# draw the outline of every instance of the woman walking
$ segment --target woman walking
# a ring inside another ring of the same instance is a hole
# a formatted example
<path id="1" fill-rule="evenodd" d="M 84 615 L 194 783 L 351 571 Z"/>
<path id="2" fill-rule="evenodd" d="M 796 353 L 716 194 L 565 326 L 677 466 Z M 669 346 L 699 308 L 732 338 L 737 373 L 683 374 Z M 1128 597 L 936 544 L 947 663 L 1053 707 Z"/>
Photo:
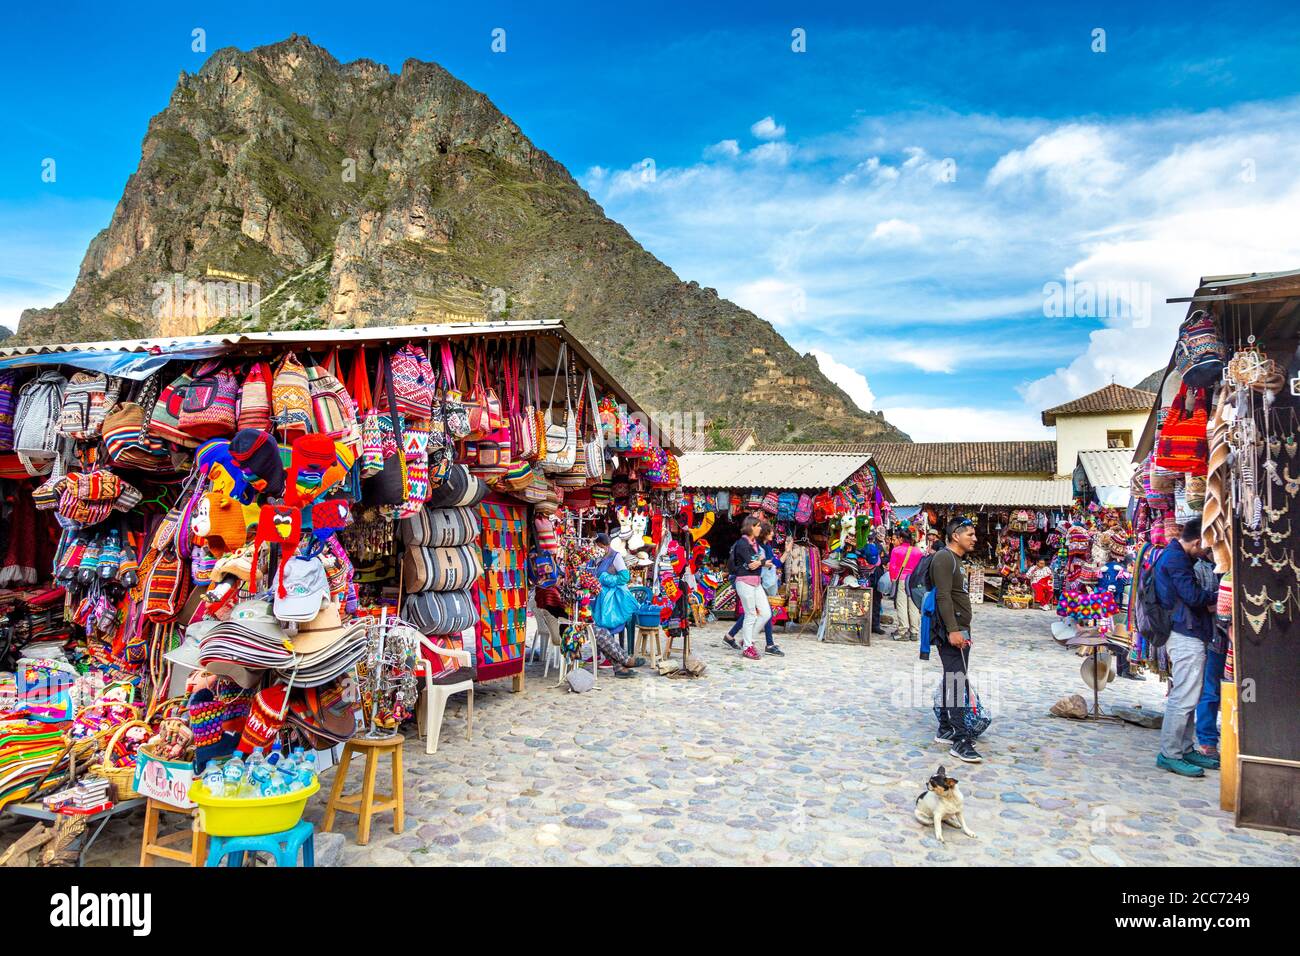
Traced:
<path id="1" fill-rule="evenodd" d="M 771 617 L 770 605 L 761 583 L 761 571 L 765 561 L 764 551 L 757 541 L 761 525 L 759 519 L 751 515 L 745 518 L 741 530 L 741 536 L 732 547 L 729 560 L 729 570 L 735 577 L 735 586 L 738 602 L 744 613 L 743 624 L 740 632 L 743 656 L 751 660 L 759 660 L 759 655 L 754 644 L 755 637 Z"/>
<path id="2" fill-rule="evenodd" d="M 911 601 L 909 580 L 923 554 L 922 550 L 913 543 L 911 532 L 898 532 L 895 546 L 890 553 L 889 564 L 890 579 L 893 583 L 894 608 L 897 627 L 894 640 L 919 640 L 920 613 Z"/>

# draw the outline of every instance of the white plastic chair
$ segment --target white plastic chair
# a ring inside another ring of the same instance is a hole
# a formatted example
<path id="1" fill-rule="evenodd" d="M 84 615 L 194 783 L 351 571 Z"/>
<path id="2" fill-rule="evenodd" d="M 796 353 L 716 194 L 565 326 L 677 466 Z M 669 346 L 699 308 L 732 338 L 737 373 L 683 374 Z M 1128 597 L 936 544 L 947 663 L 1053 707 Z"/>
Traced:
<path id="1" fill-rule="evenodd" d="M 536 631 L 535 640 L 532 647 L 533 658 L 535 661 L 540 653 L 544 662 L 543 679 L 547 676 L 552 663 L 559 669 L 563 667 L 561 651 L 562 627 L 568 623 L 566 619 L 560 618 L 545 609 L 534 607 L 534 616 Z"/>
<path id="2" fill-rule="evenodd" d="M 451 684 L 434 685 L 432 678 L 432 668 L 425 664 L 425 687 L 417 709 L 417 734 L 426 737 L 426 754 L 436 753 L 447 700 L 454 694 L 467 692 L 466 732 L 468 741 L 472 738 L 474 683 L 471 678 Z M 440 657 L 456 661 L 462 667 L 468 666 L 473 662 L 469 651 L 439 647 L 426 637 L 421 637 L 421 644 Z"/>

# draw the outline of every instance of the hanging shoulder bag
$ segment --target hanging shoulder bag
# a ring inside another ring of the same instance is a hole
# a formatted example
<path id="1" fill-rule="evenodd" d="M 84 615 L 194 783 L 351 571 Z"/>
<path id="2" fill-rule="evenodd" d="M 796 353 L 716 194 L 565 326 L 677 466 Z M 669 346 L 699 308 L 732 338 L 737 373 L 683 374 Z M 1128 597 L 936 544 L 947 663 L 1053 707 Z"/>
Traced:
<path id="1" fill-rule="evenodd" d="M 545 417 L 546 453 L 542 463 L 543 471 L 557 473 L 569 470 L 573 465 L 576 458 L 576 422 L 570 392 L 567 359 L 567 343 L 561 343 L 556 371 Z M 561 368 L 563 368 L 565 387 L 565 422 L 558 425 L 554 420 L 554 391 L 558 383 Z"/>

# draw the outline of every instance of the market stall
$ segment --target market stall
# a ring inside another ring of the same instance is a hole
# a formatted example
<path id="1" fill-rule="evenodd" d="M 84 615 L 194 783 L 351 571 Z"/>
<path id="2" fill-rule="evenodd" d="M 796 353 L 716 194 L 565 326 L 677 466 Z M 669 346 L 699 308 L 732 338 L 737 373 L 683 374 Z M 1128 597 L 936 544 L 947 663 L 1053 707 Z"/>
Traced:
<path id="1" fill-rule="evenodd" d="M 522 691 L 525 638 L 537 556 L 582 543 L 619 510 L 655 524 L 654 542 L 670 553 L 662 519 L 677 512 L 675 452 L 655 439 L 654 425 L 558 321 L 248 334 L 0 349 L 0 497 L 3 501 L 0 658 L 0 805 L 44 796 L 47 810 L 132 799 L 157 782 L 185 808 L 189 796 L 215 821 L 220 799 L 275 800 L 304 803 L 333 747 L 354 737 L 389 738 L 416 712 L 417 676 L 448 683 L 510 679 Z M 84 767 L 111 786 L 64 787 Z"/>
<path id="2" fill-rule="evenodd" d="M 1300 326 L 1300 271 L 1202 279 L 1189 303 L 1156 402 L 1136 451 L 1132 511 L 1144 544 L 1136 575 L 1145 575 L 1154 556 L 1173 539 L 1182 523 L 1194 515 L 1202 518 L 1202 543 L 1210 552 L 1219 581 L 1219 622 L 1226 638 L 1222 691 L 1222 804 L 1235 811 L 1238 825 L 1300 833 L 1300 806 L 1293 797 L 1300 789 L 1300 629 L 1295 624 L 1300 602 L 1296 528 L 1300 526 Z"/>
<path id="3" fill-rule="evenodd" d="M 717 452 L 684 455 L 680 461 L 684 504 L 697 521 L 708 525 L 705 541 L 715 587 L 709 606 L 719 617 L 735 617 L 735 595 L 723 572 L 726 557 L 746 515 L 753 514 L 768 519 L 775 529 L 773 545 L 781 560 L 782 578 L 774 607 L 774 621 L 804 622 L 820 618 L 831 577 L 856 569 L 857 553 L 866 545 L 873 530 L 891 523 L 893 494 L 879 474 L 869 454 L 782 452 Z"/>

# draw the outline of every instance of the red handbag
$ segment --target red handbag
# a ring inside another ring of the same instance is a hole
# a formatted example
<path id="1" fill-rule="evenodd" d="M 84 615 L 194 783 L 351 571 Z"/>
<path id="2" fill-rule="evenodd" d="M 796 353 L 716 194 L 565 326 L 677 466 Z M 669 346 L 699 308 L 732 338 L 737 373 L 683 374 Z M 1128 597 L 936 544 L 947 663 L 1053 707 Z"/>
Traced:
<path id="1" fill-rule="evenodd" d="M 1187 385 L 1183 384 L 1176 395 L 1168 416 L 1160 431 L 1156 446 L 1156 467 L 1197 476 L 1206 476 L 1208 463 L 1208 444 L 1207 433 L 1209 413 L 1209 401 L 1207 389 L 1197 389 L 1193 394 L 1193 408 L 1189 413 L 1186 408 Z"/>

